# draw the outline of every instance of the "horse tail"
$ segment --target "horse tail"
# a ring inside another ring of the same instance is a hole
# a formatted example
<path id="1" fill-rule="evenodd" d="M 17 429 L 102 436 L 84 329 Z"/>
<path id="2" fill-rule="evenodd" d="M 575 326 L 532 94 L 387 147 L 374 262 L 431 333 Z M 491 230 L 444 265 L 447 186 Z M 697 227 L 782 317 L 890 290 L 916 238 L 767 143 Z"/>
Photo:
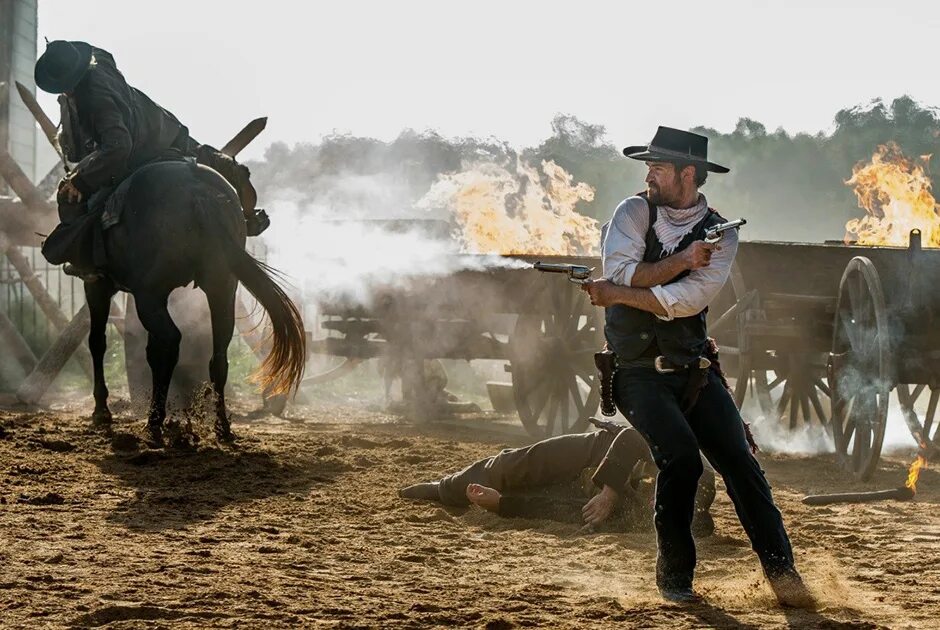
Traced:
<path id="1" fill-rule="evenodd" d="M 284 290 L 274 279 L 283 277 L 280 272 L 247 253 L 225 226 L 218 224 L 218 220 L 211 220 L 204 208 L 199 214 L 205 218 L 203 222 L 206 233 L 213 236 L 219 244 L 233 274 L 262 306 L 270 319 L 272 330 L 272 341 L 270 350 L 259 368 L 251 377 L 269 395 L 294 393 L 302 380 L 306 358 L 306 337 L 302 317 L 297 307 Z"/>

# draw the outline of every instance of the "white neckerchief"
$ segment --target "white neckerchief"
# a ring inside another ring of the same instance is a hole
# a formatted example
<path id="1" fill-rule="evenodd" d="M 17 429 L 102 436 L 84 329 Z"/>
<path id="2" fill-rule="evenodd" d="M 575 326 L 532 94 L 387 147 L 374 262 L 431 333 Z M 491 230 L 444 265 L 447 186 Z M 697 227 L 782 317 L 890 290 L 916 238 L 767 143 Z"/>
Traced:
<path id="1" fill-rule="evenodd" d="M 685 209 L 678 209 L 665 206 L 657 206 L 657 220 L 654 225 L 654 230 L 658 239 L 663 246 L 664 255 L 671 255 L 682 240 L 708 212 L 708 205 L 704 196 L 700 192 L 698 202 L 695 206 Z"/>

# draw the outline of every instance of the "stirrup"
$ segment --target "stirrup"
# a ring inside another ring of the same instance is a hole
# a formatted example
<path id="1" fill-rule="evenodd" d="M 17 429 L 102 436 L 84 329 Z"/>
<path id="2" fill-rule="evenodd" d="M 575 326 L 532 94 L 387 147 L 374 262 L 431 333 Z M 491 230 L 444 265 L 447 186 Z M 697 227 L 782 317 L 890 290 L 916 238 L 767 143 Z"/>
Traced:
<path id="1" fill-rule="evenodd" d="M 265 210 L 258 207 L 251 216 L 245 218 L 246 224 L 247 236 L 252 237 L 259 235 L 270 226 L 270 219 Z"/>

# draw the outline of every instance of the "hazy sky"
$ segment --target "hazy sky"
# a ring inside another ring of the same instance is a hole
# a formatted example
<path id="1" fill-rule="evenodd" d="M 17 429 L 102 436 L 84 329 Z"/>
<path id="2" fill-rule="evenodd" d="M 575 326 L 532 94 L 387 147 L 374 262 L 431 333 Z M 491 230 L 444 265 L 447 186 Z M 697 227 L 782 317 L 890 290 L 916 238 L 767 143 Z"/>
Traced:
<path id="1" fill-rule="evenodd" d="M 179 116 L 198 140 L 219 146 L 252 117 L 269 115 L 268 129 L 241 157 L 258 158 L 272 141 L 314 141 L 334 131 L 391 139 L 403 128 L 435 129 L 445 135 L 495 136 L 518 145 L 535 144 L 549 135 L 552 116 L 561 111 L 607 127 L 610 141 L 629 144 L 648 140 L 657 124 L 684 127 L 702 124 L 729 131 L 741 115 L 793 132 L 829 130 L 838 108 L 909 94 L 925 105 L 940 105 L 940 84 L 935 75 L 940 29 L 940 5 L 932 2 L 687 1 L 633 2 L 478 1 L 461 3 L 434 1 L 217 1 L 39 0 L 39 36 L 51 39 L 82 39 L 112 51 L 128 81 Z M 42 101 L 51 112 L 56 110 L 51 96 Z"/>

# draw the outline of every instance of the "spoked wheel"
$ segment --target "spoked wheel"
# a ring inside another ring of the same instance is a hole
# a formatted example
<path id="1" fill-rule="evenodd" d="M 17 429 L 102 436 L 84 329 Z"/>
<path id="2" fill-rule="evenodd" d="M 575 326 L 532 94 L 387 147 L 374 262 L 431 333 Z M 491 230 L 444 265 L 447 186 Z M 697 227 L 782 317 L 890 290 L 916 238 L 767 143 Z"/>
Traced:
<path id="1" fill-rule="evenodd" d="M 928 390 L 927 385 L 919 384 L 912 387 L 907 384 L 898 384 L 897 389 L 898 399 L 908 427 L 919 447 L 923 449 L 932 446 L 940 448 L 940 425 L 937 421 L 936 414 L 940 397 L 940 390 L 930 388 L 925 411 L 922 422 L 914 406 L 918 401 Z"/>
<path id="2" fill-rule="evenodd" d="M 832 348 L 829 365 L 833 399 L 832 430 L 836 451 L 843 465 L 862 481 L 870 479 L 878 463 L 885 433 L 889 394 L 893 386 L 890 364 L 891 355 L 887 315 L 882 287 L 875 267 L 868 258 L 859 256 L 849 262 L 841 280 L 835 318 Z"/>
<path id="3" fill-rule="evenodd" d="M 789 353 L 776 351 L 766 358 L 771 361 L 772 369 L 753 370 L 752 374 L 755 395 L 765 418 L 774 419 L 794 430 L 801 426 L 829 426 L 831 417 L 831 393 L 829 385 L 825 382 L 826 372 L 822 359 L 803 353 Z"/>
<path id="4" fill-rule="evenodd" d="M 530 435 L 539 439 L 561 434 L 585 431 L 588 424 L 587 419 L 598 410 L 600 395 L 593 355 L 602 345 L 602 326 L 588 303 L 586 295 L 573 286 L 560 284 L 550 289 L 550 306 L 546 307 L 545 314 L 520 314 L 509 340 L 509 354 L 515 404 L 522 423 Z"/>

